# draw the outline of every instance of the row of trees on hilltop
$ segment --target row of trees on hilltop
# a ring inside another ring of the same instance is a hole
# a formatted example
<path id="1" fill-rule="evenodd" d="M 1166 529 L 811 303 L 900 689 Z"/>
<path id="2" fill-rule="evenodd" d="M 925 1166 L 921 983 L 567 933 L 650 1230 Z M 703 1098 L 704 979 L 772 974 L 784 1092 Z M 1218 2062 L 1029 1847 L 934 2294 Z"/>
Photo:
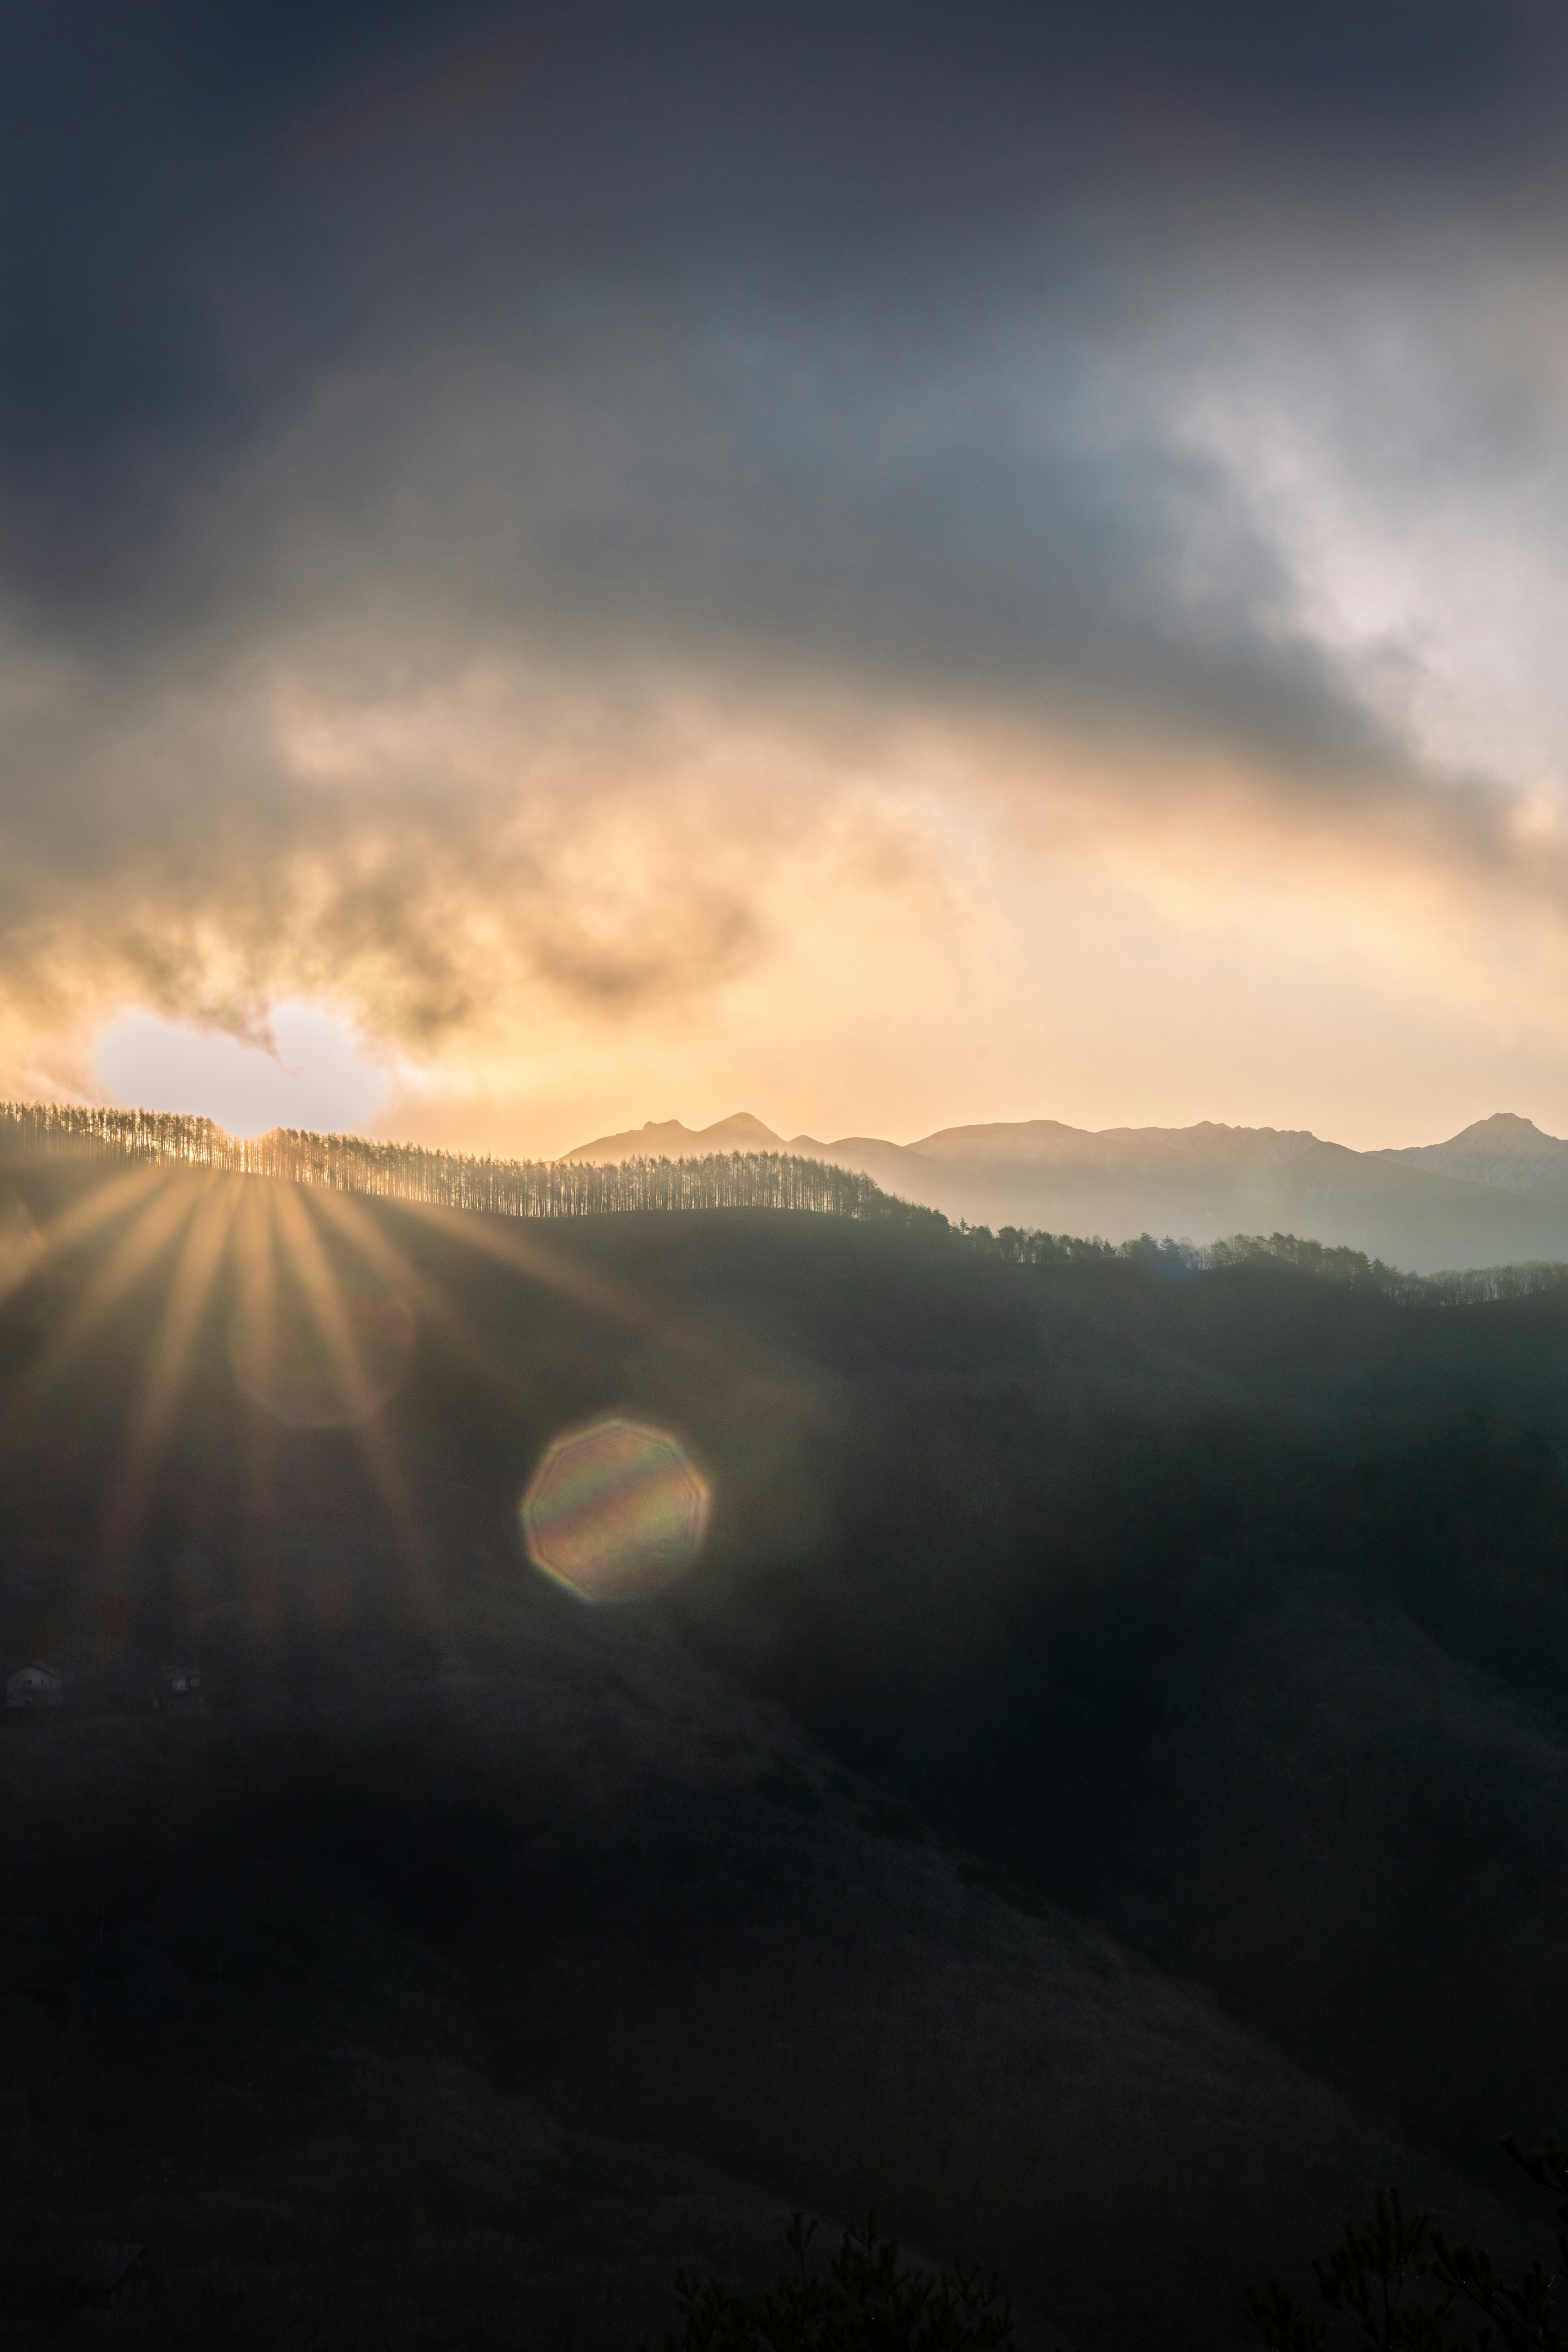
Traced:
<path id="1" fill-rule="evenodd" d="M 1443 1271 L 1426 1276 L 1406 1273 L 1352 1249 L 1277 1234 L 1267 1237 L 1240 1235 L 1213 1244 L 1204 1255 L 1209 1266 L 1235 1265 L 1262 1259 L 1286 1264 L 1314 1277 L 1376 1291 L 1403 1304 L 1458 1307 L 1519 1297 L 1568 1284 L 1568 1265 L 1553 1261 L 1532 1261 L 1479 1269 Z"/>
<path id="2" fill-rule="evenodd" d="M 801 1210 L 862 1220 L 886 1219 L 947 1231 L 942 1213 L 901 1202 L 860 1172 L 784 1152 L 737 1152 L 687 1159 L 637 1157 L 613 1164 L 504 1160 L 283 1128 L 257 1138 L 234 1137 L 212 1120 L 195 1116 L 42 1104 L 0 1104 L 0 1148 L 270 1177 L 338 1190 L 521 1218 L 573 1218 L 621 1211 L 689 1211 L 721 1208 Z M 1063 1265 L 1121 1259 L 1172 1279 L 1262 1261 L 1284 1265 L 1315 1278 L 1367 1290 L 1408 1306 L 1461 1306 L 1521 1297 L 1568 1284 L 1568 1265 L 1546 1261 L 1422 1276 L 1406 1273 L 1356 1250 L 1288 1234 L 1238 1235 L 1206 1245 L 1146 1234 L 1118 1244 L 1044 1231 L 960 1225 L 958 1234 L 973 1254 L 1022 1265 Z"/>
<path id="3" fill-rule="evenodd" d="M 1009 1227 L 994 1234 L 986 1226 L 960 1228 L 966 1244 L 978 1254 L 1023 1265 L 1067 1265 L 1110 1260 L 1131 1261 L 1170 1279 L 1257 1263 L 1282 1264 L 1313 1278 L 1378 1293 L 1401 1304 L 1415 1306 L 1462 1306 L 1524 1297 L 1568 1285 L 1568 1265 L 1553 1261 L 1534 1261 L 1480 1269 L 1444 1271 L 1426 1276 L 1405 1272 L 1356 1250 L 1289 1234 L 1237 1235 L 1205 1246 L 1168 1237 L 1158 1240 L 1147 1234 L 1120 1243 Z"/>
<path id="4" fill-rule="evenodd" d="M 884 1218 L 946 1223 L 936 1213 L 897 1202 L 867 1175 L 781 1151 L 715 1154 L 698 1159 L 637 1158 L 615 1164 L 500 1160 L 346 1136 L 279 1129 L 258 1138 L 235 1137 L 205 1117 L 48 1105 L 0 1104 L 0 1142 L 14 1150 L 270 1177 L 355 1192 L 524 1218 L 572 1218 L 615 1211 L 732 1208 L 801 1210 L 860 1219 Z"/>

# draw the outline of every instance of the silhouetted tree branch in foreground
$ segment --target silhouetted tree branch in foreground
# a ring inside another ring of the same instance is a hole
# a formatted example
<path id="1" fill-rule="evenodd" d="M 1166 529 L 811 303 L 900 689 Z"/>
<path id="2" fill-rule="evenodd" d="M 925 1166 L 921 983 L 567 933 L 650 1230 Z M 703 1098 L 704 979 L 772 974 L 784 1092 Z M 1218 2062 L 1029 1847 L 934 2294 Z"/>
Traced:
<path id="1" fill-rule="evenodd" d="M 678 2273 L 675 2291 L 683 2314 L 679 2333 L 666 2332 L 663 2352 L 1005 2352 L 1015 2336 L 1010 2310 L 997 2282 L 955 2259 L 936 2273 L 901 2264 L 896 2242 L 879 2236 L 873 2216 L 861 2230 L 848 2230 L 826 2269 L 814 2269 L 808 2257 L 816 2225 L 797 2213 L 784 2232 L 792 2261 L 771 2288 L 747 2294 L 716 2278 Z"/>
<path id="2" fill-rule="evenodd" d="M 1516 2279 L 1501 2274 L 1489 2251 L 1450 2237 L 1425 2208 L 1407 2210 L 1396 2188 L 1379 2189 L 1366 2222 L 1346 2221 L 1341 2243 L 1313 2263 L 1321 2311 L 1308 2308 L 1279 2279 L 1248 2294 L 1248 2311 L 1260 2341 L 1273 2352 L 1319 2352 L 1331 2344 L 1366 2342 L 1384 2352 L 1568 2352 L 1568 2144 L 1551 2134 L 1537 2149 L 1526 2149 L 1511 2137 L 1502 2144 L 1531 2179 L 1552 2194 L 1557 2228 L 1556 2261 L 1531 2263 Z"/>

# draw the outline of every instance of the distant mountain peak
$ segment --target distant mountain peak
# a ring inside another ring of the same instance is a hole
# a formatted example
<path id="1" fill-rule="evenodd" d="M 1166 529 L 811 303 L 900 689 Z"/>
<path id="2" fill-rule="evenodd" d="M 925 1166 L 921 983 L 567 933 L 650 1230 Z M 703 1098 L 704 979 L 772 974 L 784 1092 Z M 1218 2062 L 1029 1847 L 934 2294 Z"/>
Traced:
<path id="1" fill-rule="evenodd" d="M 1515 1193 L 1558 1197 L 1568 1192 L 1568 1141 L 1545 1133 L 1528 1118 L 1511 1112 L 1499 1112 L 1468 1126 L 1440 1144 L 1387 1150 L 1376 1156 L 1446 1175 L 1489 1185 Z"/>
<path id="2" fill-rule="evenodd" d="M 638 1158 L 695 1159 L 717 1153 L 783 1150 L 865 1172 L 891 1193 L 973 1222 L 1121 1235 L 1144 1229 L 1210 1238 L 1235 1231 L 1292 1230 L 1370 1249 L 1397 1263 L 1479 1264 L 1546 1255 L 1568 1257 L 1568 1144 L 1515 1111 L 1496 1111 L 1441 1143 L 1362 1152 L 1322 1140 L 1308 1130 L 1248 1128 L 1205 1120 L 1184 1128 L 1123 1127 L 1090 1131 L 1048 1118 L 949 1127 L 903 1145 L 872 1136 L 783 1138 L 750 1111 L 738 1111 L 700 1129 L 672 1118 L 597 1139 L 563 1155 L 567 1161 L 610 1163 Z M 1426 1229 L 1432 1217 L 1453 1221 L 1451 1237 L 1439 1243 Z M 1408 1195 L 1387 1189 L 1401 1168 L 1416 1181 Z M 1421 1190 L 1438 1178 L 1446 1206 Z"/>
<path id="3" fill-rule="evenodd" d="M 736 1150 L 778 1150 L 784 1139 L 752 1113 L 738 1111 L 702 1129 L 692 1130 L 679 1119 L 646 1122 L 643 1127 L 597 1138 L 562 1155 L 563 1161 L 614 1162 L 637 1157 L 692 1158 Z"/>
<path id="4" fill-rule="evenodd" d="M 742 1111 L 729 1115 L 710 1128 L 701 1131 L 705 1136 L 715 1134 L 721 1129 L 726 1133 L 747 1134 L 768 1145 L 777 1145 L 782 1139 L 753 1114 Z"/>
<path id="5" fill-rule="evenodd" d="M 973 1164 L 1153 1170 L 1196 1164 L 1281 1166 L 1310 1150 L 1319 1140 L 1310 1131 L 1240 1128 L 1206 1120 L 1186 1128 L 1113 1128 L 1091 1132 L 1054 1119 L 953 1127 L 918 1139 L 909 1150 L 929 1159 Z"/>
<path id="6" fill-rule="evenodd" d="M 1450 1140 L 1452 1145 L 1468 1141 L 1502 1140 L 1510 1138 L 1535 1142 L 1556 1143 L 1559 1139 L 1547 1135 L 1527 1118 L 1510 1112 L 1499 1112 L 1469 1125 Z"/>

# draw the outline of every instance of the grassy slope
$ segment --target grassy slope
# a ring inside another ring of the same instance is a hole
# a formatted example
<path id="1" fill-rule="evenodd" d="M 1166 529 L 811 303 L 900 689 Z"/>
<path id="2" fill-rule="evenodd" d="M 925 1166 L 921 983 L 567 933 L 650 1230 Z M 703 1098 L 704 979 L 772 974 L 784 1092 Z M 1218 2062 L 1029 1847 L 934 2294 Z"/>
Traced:
<path id="1" fill-rule="evenodd" d="M 1551 1298 L 1424 1318 L 1261 1268 L 1164 1287 L 1121 1265 L 1025 1273 L 897 1235 L 801 1217 L 616 1218 L 523 1237 L 533 1276 L 479 1255 L 462 1219 L 366 1209 L 417 1261 L 427 1295 L 411 1380 L 384 1418 L 408 1507 L 395 1514 L 352 1434 L 279 1435 L 228 1376 L 220 1296 L 137 1543 L 115 1553 L 104 1534 L 167 1274 L 132 1287 L 68 1378 L 41 1369 L 103 1253 L 88 1243 L 0 1313 L 5 1508 L 0 1645 L 73 1664 L 77 1712 L 0 1737 L 7 1913 L 1 1934 L 17 2147 L 5 2209 L 11 2300 L 38 2340 L 226 2341 L 406 2344 L 463 2340 L 624 2343 L 658 2319 L 667 2261 L 705 2252 L 755 2263 L 781 2198 L 845 2213 L 865 2201 L 938 2254 L 963 2244 L 1089 2343 L 1224 2340 L 1242 2280 L 1316 2245 L 1371 2179 L 1395 2169 L 1474 2215 L 1483 2196 L 1380 2124 L 1465 2156 L 1497 2128 L 1568 2111 L 1553 1976 L 1563 1894 L 1560 1435 L 1568 1412 L 1568 1310 Z M 593 1615 L 543 1588 L 516 1556 L 515 1497 L 549 1434 L 609 1402 L 679 1426 L 715 1479 L 713 1542 L 688 1589 L 657 1611 Z M 79 2235 L 145 2239 L 145 2274 L 105 2312 L 63 2316 L 51 2281 Z M 194 1722 L 149 1717 L 138 1666 L 173 1648 L 202 1657 L 217 1703 Z M 40 1219 L 83 1177 L 55 1170 L 16 1176 Z"/>

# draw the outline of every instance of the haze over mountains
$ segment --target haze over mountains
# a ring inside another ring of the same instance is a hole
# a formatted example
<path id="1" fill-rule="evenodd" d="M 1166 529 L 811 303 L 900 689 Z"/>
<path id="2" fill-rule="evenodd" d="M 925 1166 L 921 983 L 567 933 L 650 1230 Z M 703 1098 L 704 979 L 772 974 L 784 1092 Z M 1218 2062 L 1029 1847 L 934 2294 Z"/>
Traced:
<path id="1" fill-rule="evenodd" d="M 672 1119 L 594 1139 L 562 1156 L 569 1160 L 609 1162 L 642 1154 L 688 1157 L 718 1151 L 783 1150 L 866 1171 L 888 1191 L 970 1222 L 1126 1238 L 1145 1231 L 1206 1243 L 1240 1231 L 1284 1231 L 1360 1250 L 1419 1272 L 1568 1255 L 1568 1140 L 1550 1137 L 1519 1115 L 1499 1112 L 1436 1144 L 1361 1153 L 1303 1130 L 1235 1128 L 1207 1121 L 1185 1129 L 1120 1128 L 1090 1132 L 1050 1119 L 950 1127 L 903 1146 L 878 1137 L 783 1137 L 743 1111 L 696 1130 Z"/>

